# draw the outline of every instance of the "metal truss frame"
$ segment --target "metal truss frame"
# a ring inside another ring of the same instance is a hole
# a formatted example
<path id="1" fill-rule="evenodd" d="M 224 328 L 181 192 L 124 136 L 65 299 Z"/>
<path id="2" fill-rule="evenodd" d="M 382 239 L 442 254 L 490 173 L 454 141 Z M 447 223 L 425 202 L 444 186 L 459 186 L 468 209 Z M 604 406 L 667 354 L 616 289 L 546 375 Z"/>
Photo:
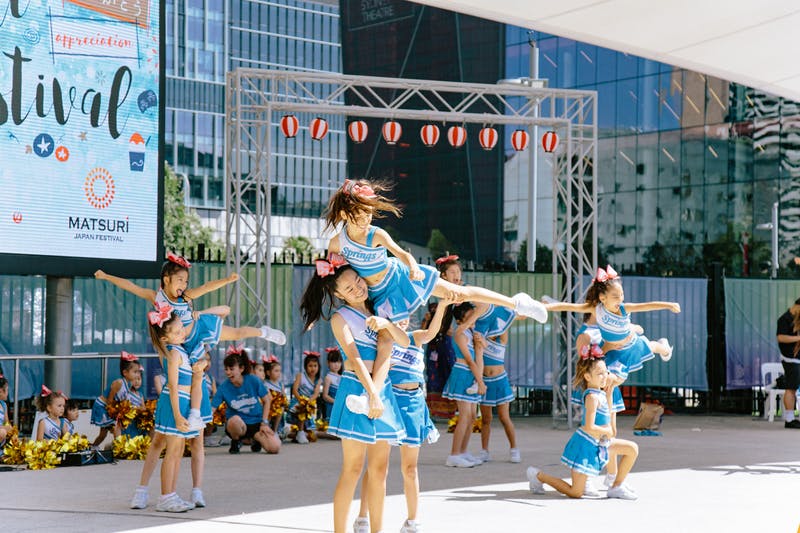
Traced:
<path id="1" fill-rule="evenodd" d="M 272 137 L 281 114 L 291 112 L 407 120 L 494 125 L 514 125 L 528 130 L 537 125 L 556 131 L 562 141 L 553 156 L 554 225 L 553 274 L 564 273 L 564 282 L 559 291 L 558 276 L 554 275 L 553 290 L 563 301 L 582 301 L 586 276 L 592 273 L 597 262 L 596 178 L 597 144 L 597 92 L 518 85 L 495 85 L 242 68 L 227 73 L 226 100 L 226 255 L 228 268 L 241 277 L 229 295 L 236 322 L 247 305 L 254 323 L 268 323 L 271 298 L 271 261 L 269 249 L 271 201 Z M 569 404 L 574 358 L 574 334 L 581 318 L 573 314 L 564 320 L 558 315 L 555 322 L 553 373 L 553 418 L 556 425 L 574 422 Z M 255 264 L 255 275 L 247 279 L 242 274 L 244 265 Z M 531 139 L 530 161 L 538 139 Z"/>

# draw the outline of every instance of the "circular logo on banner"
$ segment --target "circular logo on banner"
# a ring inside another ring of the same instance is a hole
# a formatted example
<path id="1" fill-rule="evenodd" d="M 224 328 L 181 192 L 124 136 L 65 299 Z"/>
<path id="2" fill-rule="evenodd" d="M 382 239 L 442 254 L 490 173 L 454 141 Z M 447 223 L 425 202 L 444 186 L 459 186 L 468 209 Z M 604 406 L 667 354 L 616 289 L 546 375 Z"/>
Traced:
<path id="1" fill-rule="evenodd" d="M 107 170 L 101 167 L 96 167 L 90 171 L 86 178 L 84 188 L 88 203 L 97 209 L 104 209 L 110 205 L 115 195 L 115 186 L 113 178 Z"/>
<path id="2" fill-rule="evenodd" d="M 23 221 L 23 217 L 21 212 L 14 212 L 12 215 L 12 219 L 15 224 L 19 224 Z"/>

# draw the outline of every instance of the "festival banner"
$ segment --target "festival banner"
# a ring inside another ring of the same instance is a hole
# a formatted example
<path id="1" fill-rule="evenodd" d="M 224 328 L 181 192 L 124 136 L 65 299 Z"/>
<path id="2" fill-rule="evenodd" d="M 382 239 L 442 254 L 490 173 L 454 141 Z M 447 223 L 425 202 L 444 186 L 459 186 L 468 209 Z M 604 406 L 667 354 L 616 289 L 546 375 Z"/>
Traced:
<path id="1" fill-rule="evenodd" d="M 0 201 L 0 254 L 39 257 L 78 258 L 151 262 L 159 259 L 159 187 L 162 166 L 159 161 L 160 91 L 160 6 L 158 0 L 54 0 L 0 1 L 0 182 L 4 186 Z"/>

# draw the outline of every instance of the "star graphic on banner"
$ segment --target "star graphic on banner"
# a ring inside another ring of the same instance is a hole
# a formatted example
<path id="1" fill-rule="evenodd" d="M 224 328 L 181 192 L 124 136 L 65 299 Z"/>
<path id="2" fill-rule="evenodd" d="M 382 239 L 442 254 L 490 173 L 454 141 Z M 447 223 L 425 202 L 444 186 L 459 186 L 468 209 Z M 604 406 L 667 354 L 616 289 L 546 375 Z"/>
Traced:
<path id="1" fill-rule="evenodd" d="M 46 140 L 42 137 L 39 144 L 36 145 L 39 150 L 41 154 L 43 154 L 48 151 L 50 145 L 51 144 L 44 141 Z"/>

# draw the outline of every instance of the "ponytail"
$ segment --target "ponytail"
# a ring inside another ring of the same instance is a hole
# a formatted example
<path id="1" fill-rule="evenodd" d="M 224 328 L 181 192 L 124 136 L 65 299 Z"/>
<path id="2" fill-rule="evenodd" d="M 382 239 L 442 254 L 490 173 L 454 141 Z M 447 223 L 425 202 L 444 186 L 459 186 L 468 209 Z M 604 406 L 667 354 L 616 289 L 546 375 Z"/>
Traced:
<path id="1" fill-rule="evenodd" d="M 345 265 L 335 269 L 334 273 L 322 277 L 315 271 L 308 283 L 301 298 L 300 307 L 304 322 L 304 330 L 309 331 L 320 318 L 328 319 L 334 304 L 335 300 L 336 283 L 340 275 L 347 270 L 352 270 L 351 265 Z"/>

